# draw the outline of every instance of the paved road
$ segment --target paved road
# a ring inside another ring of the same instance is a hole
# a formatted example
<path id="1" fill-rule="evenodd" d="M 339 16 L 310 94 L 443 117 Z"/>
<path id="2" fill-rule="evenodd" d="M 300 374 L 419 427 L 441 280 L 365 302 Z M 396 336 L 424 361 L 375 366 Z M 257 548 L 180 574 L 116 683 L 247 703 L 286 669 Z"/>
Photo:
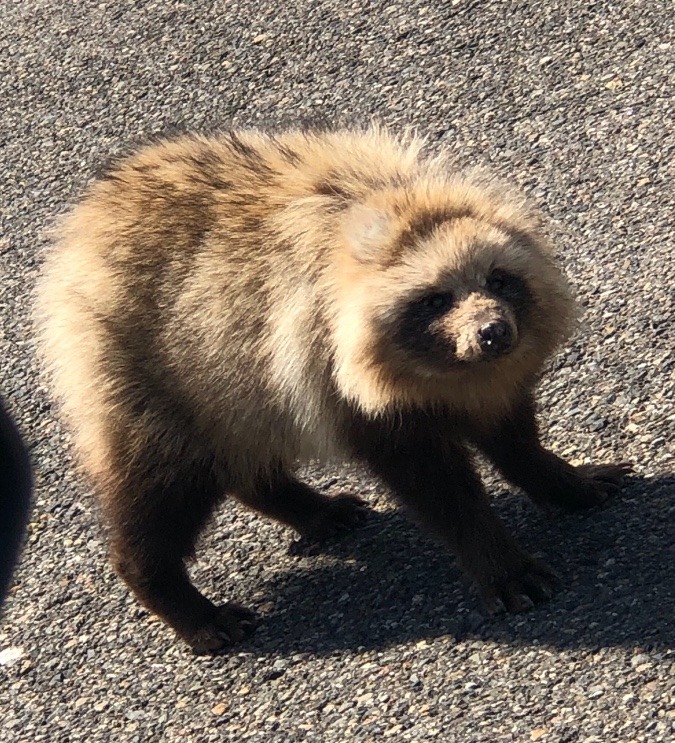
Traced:
<path id="1" fill-rule="evenodd" d="M 467 0 L 240 2 L 77 2 L 27 0 L 3 4 L 0 25 L 1 230 L 0 235 L 0 388 L 30 442 L 37 472 L 36 502 L 24 558 L 0 628 L 0 741 L 374 741 L 534 741 L 553 742 L 672 741 L 675 737 L 674 333 L 675 302 L 673 81 L 675 69 L 672 8 L 665 2 L 471 2 Z M 326 555 L 306 560 L 287 556 L 288 533 L 233 506 L 225 507 L 205 539 L 194 578 L 212 596 L 237 596 L 262 612 L 265 622 L 252 640 L 224 658 L 195 659 L 133 601 L 106 565 L 103 536 L 92 497 L 71 472 L 67 443 L 35 374 L 28 316 L 31 292 L 50 220 L 81 190 L 105 158 L 131 142 L 174 126 L 196 129 L 315 120 L 365 123 L 372 115 L 395 127 L 412 123 L 466 164 L 480 163 L 517 180 L 553 219 L 560 251 L 586 310 L 583 326 L 542 385 L 542 415 L 551 446 L 576 461 L 633 458 L 640 475 L 610 507 L 586 516 L 550 522 L 491 480 L 498 510 L 527 546 L 543 552 L 564 575 L 568 587 L 552 603 L 524 617 L 487 619 L 453 563 L 392 507 L 380 488 L 358 472 L 309 472 L 319 486 L 364 493 L 378 512 L 367 527 Z M 237 571 L 226 575 L 222 555 Z"/>

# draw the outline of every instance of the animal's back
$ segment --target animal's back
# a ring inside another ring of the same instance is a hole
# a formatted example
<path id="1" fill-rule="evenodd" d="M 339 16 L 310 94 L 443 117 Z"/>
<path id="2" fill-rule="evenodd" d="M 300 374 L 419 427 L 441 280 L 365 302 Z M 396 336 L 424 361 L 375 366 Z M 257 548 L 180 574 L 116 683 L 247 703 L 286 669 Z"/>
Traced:
<path id="1" fill-rule="evenodd" d="M 206 139 L 195 135 L 146 148 L 127 158 L 91 186 L 81 203 L 63 220 L 55 248 L 47 260 L 38 302 L 45 350 L 57 393 L 74 428 L 86 468 L 96 474 L 105 474 L 115 442 L 123 441 L 127 457 L 141 456 L 151 439 L 168 457 L 203 456 L 204 449 L 223 448 L 239 467 L 312 455 L 332 455 L 339 412 L 335 407 L 325 303 L 330 289 L 329 268 L 336 245 L 335 225 L 342 195 L 372 188 L 373 180 L 398 177 L 416 167 L 416 146 L 400 145 L 374 129 L 367 133 L 285 134 L 275 138 L 252 132 Z"/>

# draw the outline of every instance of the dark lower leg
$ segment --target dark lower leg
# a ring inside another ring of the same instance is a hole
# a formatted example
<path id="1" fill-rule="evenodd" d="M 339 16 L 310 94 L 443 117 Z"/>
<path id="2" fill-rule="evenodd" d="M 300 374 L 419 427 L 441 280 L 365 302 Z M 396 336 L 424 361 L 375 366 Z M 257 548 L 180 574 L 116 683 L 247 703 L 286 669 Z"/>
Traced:
<path id="1" fill-rule="evenodd" d="M 133 592 L 140 603 L 171 626 L 177 634 L 197 652 L 202 653 L 217 652 L 246 636 L 254 626 L 254 613 L 232 602 L 218 607 L 200 593 L 190 581 L 183 562 L 171 562 L 171 557 L 165 556 L 167 560 L 160 568 L 158 564 L 162 558 L 148 560 L 147 553 L 140 559 L 119 556 L 119 547 L 112 556 L 116 570 Z"/>
<path id="2" fill-rule="evenodd" d="M 612 490 L 617 488 L 632 468 L 626 463 L 574 467 L 543 447 L 540 442 L 532 401 L 526 400 L 490 431 L 477 432 L 475 442 L 500 471 L 507 480 L 524 490 L 532 500 L 544 507 L 556 506 L 571 511 L 595 506 L 603 502 Z"/>
<path id="3" fill-rule="evenodd" d="M 257 485 L 249 490 L 234 493 L 235 497 L 243 503 L 264 515 L 292 527 L 303 537 L 317 542 L 325 539 L 340 531 L 358 526 L 365 519 L 366 507 L 362 499 L 349 495 L 327 496 L 318 492 L 286 472 L 275 472 L 260 480 Z"/>
<path id="4" fill-rule="evenodd" d="M 218 484 L 208 469 L 201 470 L 197 467 L 174 472 L 170 482 L 164 477 L 161 484 L 155 484 L 140 476 L 128 478 L 123 487 L 106 497 L 107 510 L 112 529 L 112 558 L 115 569 L 142 604 L 172 627 L 180 636 L 198 652 L 214 652 L 243 637 L 252 626 L 252 614 L 234 605 L 216 606 L 199 592 L 190 581 L 183 561 L 193 553 L 197 537 L 219 497 Z"/>
<path id="5" fill-rule="evenodd" d="M 491 509 L 481 482 L 463 447 L 443 439 L 444 421 L 422 417 L 418 426 L 414 420 L 399 422 L 395 428 L 386 430 L 377 422 L 366 423 L 354 436 L 355 448 L 372 469 L 417 516 L 427 529 L 456 553 L 463 568 L 476 582 L 488 608 L 495 611 L 501 603 L 510 611 L 519 611 L 530 607 L 532 603 L 547 597 L 552 593 L 557 581 L 550 569 L 528 556 L 520 547 Z"/>

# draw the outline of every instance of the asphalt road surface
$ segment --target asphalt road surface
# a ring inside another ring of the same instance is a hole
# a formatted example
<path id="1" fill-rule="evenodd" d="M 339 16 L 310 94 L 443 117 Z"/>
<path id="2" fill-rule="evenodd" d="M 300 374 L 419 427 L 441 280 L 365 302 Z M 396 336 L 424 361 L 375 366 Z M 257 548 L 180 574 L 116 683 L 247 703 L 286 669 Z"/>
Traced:
<path id="1" fill-rule="evenodd" d="M 270 2 L 78 2 L 26 0 L 3 3 L 0 15 L 0 387 L 30 446 L 36 472 L 35 503 L 25 550 L 0 626 L 0 741 L 373 741 L 542 741 L 548 743 L 675 740 L 675 562 L 674 391 L 675 248 L 673 90 L 675 72 L 672 5 L 664 0 L 578 3 L 447 0 Z M 51 220 L 73 200 L 109 156 L 159 131 L 308 122 L 366 123 L 373 117 L 395 128 L 413 125 L 465 165 L 480 164 L 516 181 L 549 216 L 565 266 L 586 309 L 582 328 L 556 359 L 541 388 L 542 420 L 550 446 L 575 462 L 633 459 L 638 473 L 621 495 L 600 511 L 558 520 L 547 519 L 496 479 L 489 480 L 497 510 L 530 550 L 543 553 L 563 575 L 567 587 L 548 604 L 525 616 L 488 618 L 451 558 L 420 533 L 369 478 L 357 471 L 309 470 L 321 488 L 362 493 L 377 511 L 365 527 L 324 555 L 300 559 L 287 555 L 290 534 L 232 504 L 225 506 L 203 540 L 193 577 L 211 598 L 237 598 L 261 612 L 263 623 L 252 639 L 221 658 L 195 658 L 134 601 L 106 564 L 104 536 L 93 497 L 72 471 L 68 442 L 36 373 L 29 315 L 33 288 Z"/>

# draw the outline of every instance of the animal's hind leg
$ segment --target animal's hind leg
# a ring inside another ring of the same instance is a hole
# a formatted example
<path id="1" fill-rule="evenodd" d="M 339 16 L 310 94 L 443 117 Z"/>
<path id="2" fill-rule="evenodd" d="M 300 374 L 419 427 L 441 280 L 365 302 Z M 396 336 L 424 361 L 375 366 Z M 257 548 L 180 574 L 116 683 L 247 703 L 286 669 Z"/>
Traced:
<path id="1" fill-rule="evenodd" d="M 277 471 L 265 477 L 261 477 L 254 487 L 233 493 L 241 502 L 263 514 L 292 527 L 299 533 L 301 540 L 293 544 L 291 550 L 296 553 L 313 551 L 317 545 L 341 532 L 358 527 L 366 520 L 367 506 L 360 498 L 347 494 L 332 496 L 321 494 L 289 473 L 282 471 Z"/>
<path id="2" fill-rule="evenodd" d="M 197 537 L 222 493 L 220 484 L 209 465 L 177 463 L 173 472 L 162 467 L 162 478 L 155 477 L 146 469 L 127 475 L 119 486 L 104 493 L 104 504 L 111 528 L 113 566 L 141 603 L 171 626 L 197 653 L 217 652 L 248 634 L 254 628 L 254 614 L 248 610 L 233 603 L 216 606 L 196 589 L 187 575 L 184 559 L 192 554 Z"/>

